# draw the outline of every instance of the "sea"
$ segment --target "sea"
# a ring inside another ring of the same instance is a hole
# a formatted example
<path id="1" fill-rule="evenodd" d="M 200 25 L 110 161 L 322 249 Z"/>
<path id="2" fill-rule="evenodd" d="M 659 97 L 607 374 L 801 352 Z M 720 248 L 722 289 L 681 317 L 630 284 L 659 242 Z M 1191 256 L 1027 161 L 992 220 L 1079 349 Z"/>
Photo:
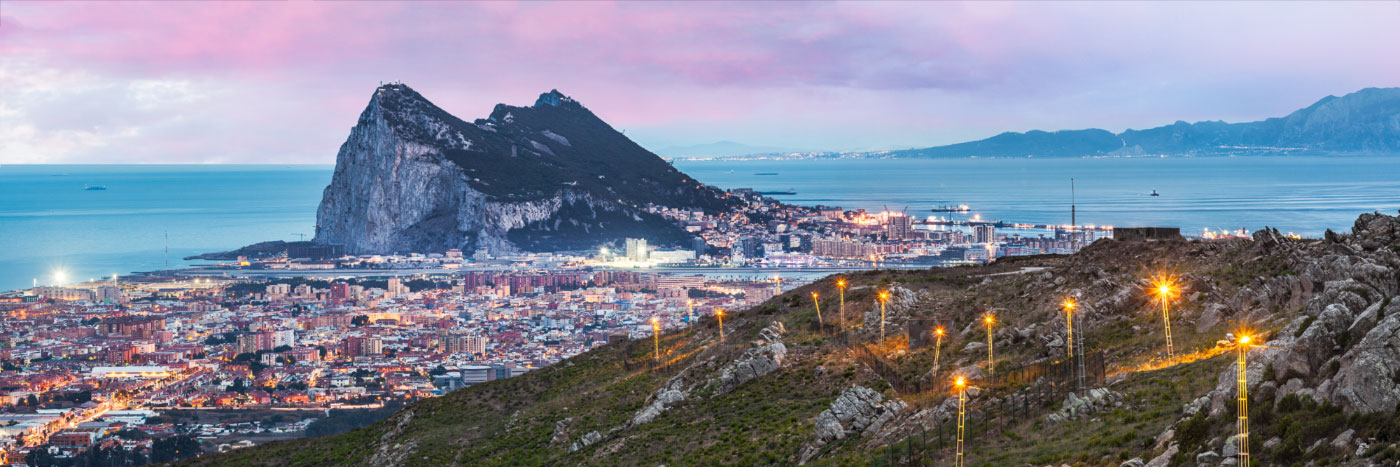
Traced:
<path id="1" fill-rule="evenodd" d="M 875 159 L 757 160 L 677 160 L 674 166 L 703 182 L 721 187 L 796 193 L 773 196 L 786 202 L 857 209 L 904 211 L 918 218 L 933 216 L 1039 224 L 1068 224 L 1073 200 L 1079 225 L 1176 226 L 1185 232 L 1253 230 L 1268 226 L 1305 236 L 1320 236 L 1325 230 L 1348 231 L 1359 213 L 1377 211 L 1395 214 L 1400 208 L 1400 156 L 1286 156 L 1220 157 Z M 309 239 L 314 233 L 316 208 L 334 170 L 332 165 L 28 165 L 0 164 L 0 291 L 186 266 L 185 256 L 232 249 L 260 241 Z M 972 211 L 964 214 L 934 213 L 935 206 L 967 204 Z"/>

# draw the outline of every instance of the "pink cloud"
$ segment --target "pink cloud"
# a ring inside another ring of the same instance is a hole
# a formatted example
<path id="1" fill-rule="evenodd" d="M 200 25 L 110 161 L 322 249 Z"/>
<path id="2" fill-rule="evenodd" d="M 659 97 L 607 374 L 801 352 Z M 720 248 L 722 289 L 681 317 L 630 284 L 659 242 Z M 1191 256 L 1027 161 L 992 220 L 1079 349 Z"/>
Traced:
<path id="1" fill-rule="evenodd" d="M 1272 4 L 1075 3 L 523 2 L 104 2 L 9 3 L 0 21 L 0 65 L 89 74 L 112 85 L 83 95 L 89 107 L 121 102 L 115 91 L 131 80 L 182 80 L 221 90 L 200 103 L 165 110 L 179 116 L 127 113 L 119 105 L 88 120 L 89 127 L 127 122 L 137 128 L 159 117 L 163 128 L 188 127 L 187 133 L 147 131 L 162 138 L 187 138 L 189 142 L 141 142 L 144 147 L 198 147 L 201 140 L 231 140 L 224 132 L 272 135 L 240 153 L 236 137 L 222 159 L 277 160 L 278 146 L 304 160 L 326 161 L 379 80 L 403 80 L 463 119 L 484 116 L 495 102 L 529 104 L 538 93 L 555 87 L 574 95 L 617 126 L 632 128 L 639 139 L 684 144 L 726 139 L 769 145 L 812 147 L 896 147 L 948 143 L 1007 130 L 1147 126 L 1177 119 L 1254 118 L 1276 115 L 1330 93 L 1400 83 L 1400 62 L 1378 58 L 1400 55 L 1399 3 Z M 19 110 L 41 122 L 54 103 L 15 96 L 24 91 L 0 89 L 12 101 L 35 102 Z M 102 160 L 128 153 L 113 146 L 77 158 Z M 144 159 L 187 157 L 143 150 Z M 82 126 L 84 116 L 64 116 L 63 124 Z"/>

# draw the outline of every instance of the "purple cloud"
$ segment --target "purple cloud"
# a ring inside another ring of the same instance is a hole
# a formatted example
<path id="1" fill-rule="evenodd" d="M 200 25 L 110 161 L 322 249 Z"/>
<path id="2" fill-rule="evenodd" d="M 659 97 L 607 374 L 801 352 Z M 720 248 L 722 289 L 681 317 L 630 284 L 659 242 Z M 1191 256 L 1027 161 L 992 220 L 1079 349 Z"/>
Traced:
<path id="1" fill-rule="evenodd" d="M 890 3 L 564 2 L 560 3 L 372 2 L 9 3 L 0 21 L 0 98 L 0 162 L 169 162 L 173 161 L 328 162 L 378 82 L 401 79 L 462 118 L 483 117 L 496 102 L 527 104 L 540 92 L 554 87 L 572 95 L 646 145 L 690 144 L 729 139 L 760 145 L 834 149 L 926 146 L 983 137 L 1005 130 L 1146 127 L 1181 119 L 1254 119 L 1283 114 L 1325 95 L 1400 83 L 1400 51 L 1400 3 Z"/>

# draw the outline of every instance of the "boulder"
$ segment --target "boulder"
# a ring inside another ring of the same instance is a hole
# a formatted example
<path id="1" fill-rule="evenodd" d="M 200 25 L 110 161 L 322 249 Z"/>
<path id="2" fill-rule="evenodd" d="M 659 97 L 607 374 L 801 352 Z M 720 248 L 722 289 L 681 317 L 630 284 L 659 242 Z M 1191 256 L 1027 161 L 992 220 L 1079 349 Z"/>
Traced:
<path id="1" fill-rule="evenodd" d="M 1179 452 L 1179 443 L 1172 442 L 1163 453 L 1154 458 L 1145 465 L 1145 467 L 1167 467 L 1171 465 L 1171 460 Z"/>
<path id="2" fill-rule="evenodd" d="M 865 436 L 877 431 L 907 407 L 904 403 L 896 400 L 886 401 L 880 393 L 860 385 L 844 390 L 831 405 L 817 416 L 815 423 L 816 439 L 804 446 L 799 457 L 799 462 L 804 463 L 811 459 L 825 444 L 858 434 Z"/>

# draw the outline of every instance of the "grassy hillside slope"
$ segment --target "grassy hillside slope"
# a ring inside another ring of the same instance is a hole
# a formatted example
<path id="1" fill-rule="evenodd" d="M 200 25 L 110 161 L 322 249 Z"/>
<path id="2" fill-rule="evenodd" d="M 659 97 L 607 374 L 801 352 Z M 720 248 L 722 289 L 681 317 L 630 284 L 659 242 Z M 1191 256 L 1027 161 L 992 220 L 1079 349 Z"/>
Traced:
<path id="1" fill-rule="evenodd" d="M 967 376 L 978 389 L 969 392 L 966 450 L 969 464 L 1193 465 L 1234 459 L 1236 349 L 1226 334 L 1244 330 L 1276 348 L 1251 350 L 1249 372 L 1252 463 L 1262 465 L 1391 463 L 1400 458 L 1395 429 L 1400 380 L 1400 301 L 1391 301 L 1398 287 L 1400 221 L 1391 216 L 1360 218 L 1355 233 L 1321 240 L 1290 240 L 1265 229 L 1251 242 L 1098 242 L 1075 255 L 1008 258 L 987 266 L 907 271 L 872 271 L 847 275 L 845 327 L 841 318 L 835 276 L 801 287 L 747 310 L 731 310 L 724 318 L 724 343 L 714 318 L 662 336 L 662 364 L 651 364 L 651 342 L 614 343 L 524 376 L 482 384 L 414 404 L 385 421 L 335 437 L 286 441 L 195 459 L 192 464 L 223 465 L 627 465 L 946 464 L 954 458 L 957 404 L 948 383 L 954 374 Z M 1062 302 L 1076 295 L 1082 317 L 1074 336 L 1085 343 L 1089 392 L 1054 373 L 1067 367 Z M 1176 359 L 1165 359 L 1161 309 L 1148 292 L 1150 276 L 1174 276 L 1181 294 L 1170 304 Z M 995 373 L 988 375 L 984 313 L 994 313 Z M 877 293 L 889 291 L 882 344 Z M 811 293 L 818 292 L 826 328 L 819 328 Z M 949 335 L 936 347 L 930 332 L 944 327 Z"/>

